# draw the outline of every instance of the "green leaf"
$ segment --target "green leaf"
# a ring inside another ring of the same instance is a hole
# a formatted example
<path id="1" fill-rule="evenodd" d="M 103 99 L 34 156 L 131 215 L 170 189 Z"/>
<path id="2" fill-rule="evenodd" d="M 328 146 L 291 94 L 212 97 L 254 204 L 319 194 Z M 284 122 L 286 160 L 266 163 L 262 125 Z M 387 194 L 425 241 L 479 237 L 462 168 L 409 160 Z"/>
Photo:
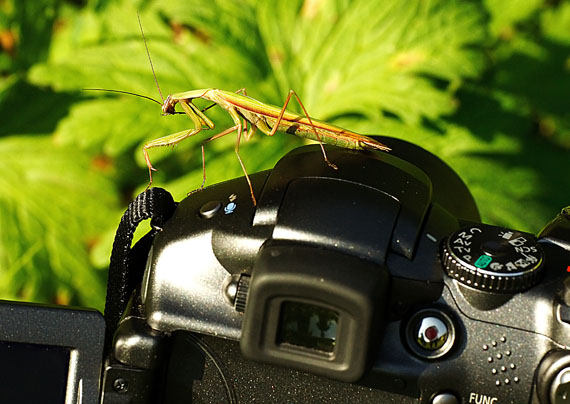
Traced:
<path id="1" fill-rule="evenodd" d="M 558 42 L 568 45 L 570 42 L 570 1 L 563 1 L 556 7 L 550 7 L 545 9 L 540 16 L 540 25 L 545 37 Z"/>
<path id="2" fill-rule="evenodd" d="M 516 24 L 527 19 L 540 9 L 544 1 L 545 0 L 527 0 L 523 1 L 513 0 L 504 0 L 500 1 L 486 0 L 484 2 L 491 15 L 490 29 L 494 36 L 502 36 L 507 38 L 512 35 Z"/>
<path id="3" fill-rule="evenodd" d="M 168 17 L 176 27 L 175 35 L 181 36 L 184 32 L 184 24 L 193 32 L 198 40 L 204 43 L 224 44 L 238 51 L 249 60 L 257 64 L 257 68 L 265 74 L 269 69 L 267 61 L 260 58 L 263 53 L 263 46 L 257 26 L 255 6 L 255 1 L 240 0 L 236 1 L 215 0 L 207 2 L 200 0 L 190 0 L 182 2 L 173 2 L 169 0 L 160 0 L 153 3 L 151 8 Z"/>
<path id="4" fill-rule="evenodd" d="M 102 307 L 105 287 L 105 274 L 94 272 L 88 257 L 89 246 L 96 242 L 99 233 L 110 225 L 109 218 L 116 208 L 116 201 L 111 183 L 92 164 L 92 160 L 76 150 L 55 145 L 49 136 L 19 136 L 0 138 L 0 160 L 5 168 L 0 180 L 0 187 L 3 191 L 0 197 L 0 272 L 0 297 L 7 298 L 17 297 L 26 300 L 61 302 L 60 293 L 72 296 L 72 301 L 93 307 Z M 54 290 L 61 290 L 58 294 L 54 294 Z"/>
<path id="5" fill-rule="evenodd" d="M 34 86 L 13 76 L 4 89 L 0 89 L 0 115 L 2 119 L 2 125 L 0 125 L 0 135 L 7 135 L 41 133 L 51 133 L 57 126 L 59 121 L 67 115 L 71 106 L 79 98 L 71 94 L 60 93 Z"/>
<path id="6" fill-rule="evenodd" d="M 491 85 L 498 90 L 510 94 L 516 98 L 521 112 L 534 122 L 538 130 L 538 134 L 557 144 L 570 149 L 570 112 L 568 108 L 568 90 L 570 86 L 570 41 L 565 43 L 535 36 L 529 32 L 523 31 L 498 47 L 495 70 Z M 564 20 L 551 19 L 552 23 L 564 24 Z M 556 30 L 553 25 L 550 30 Z"/>
<path id="7" fill-rule="evenodd" d="M 397 115 L 406 122 L 418 123 L 422 116 L 432 117 L 451 112 L 454 108 L 451 94 L 438 88 L 423 76 L 428 75 L 452 81 L 477 75 L 484 66 L 481 53 L 469 46 L 484 38 L 485 32 L 481 23 L 483 11 L 472 3 L 440 2 L 381 2 L 355 1 L 348 5 L 340 4 L 334 12 L 323 6 L 316 10 L 301 9 L 294 15 L 295 9 L 282 2 L 283 13 L 265 1 L 260 8 L 260 27 L 268 56 L 277 78 L 287 77 L 293 80 L 280 79 L 281 92 L 295 87 L 302 95 L 308 108 L 318 117 L 326 119 L 348 113 L 371 115 L 384 111 Z M 276 12 L 281 16 L 277 21 L 273 17 Z"/>
<path id="8" fill-rule="evenodd" d="M 131 149 L 141 141 L 153 134 L 154 129 L 158 130 L 161 126 L 158 119 L 160 111 L 159 107 L 144 103 L 133 97 L 118 97 L 93 99 L 77 103 L 72 107 L 68 116 L 60 121 L 54 137 L 63 144 L 77 146 L 85 150 L 102 151 L 109 156 L 117 156 Z M 163 126 L 168 127 L 168 121 L 162 120 Z"/>
<path id="9" fill-rule="evenodd" d="M 465 109 L 453 117 L 453 123 L 437 154 L 450 162 L 467 183 L 474 194 L 486 221 L 537 233 L 560 209 L 568 204 L 568 193 L 563 191 L 570 188 L 570 177 L 562 174 L 570 171 L 570 153 L 536 134 L 533 122 L 526 114 L 517 97 L 496 90 L 492 91 L 467 87 L 461 95 L 461 101 Z M 462 145 L 459 151 L 456 145 Z"/>
<path id="10" fill-rule="evenodd" d="M 9 45 L 7 51 L 11 58 L 6 58 L 4 63 L 6 70 L 23 71 L 35 63 L 46 59 L 51 39 L 50 33 L 59 9 L 60 0 L 41 0 L 31 1 L 5 0 L 0 5 L 0 33 L 3 38 L 9 39 Z M 0 43 L 0 51 L 7 43 L 3 39 Z"/>

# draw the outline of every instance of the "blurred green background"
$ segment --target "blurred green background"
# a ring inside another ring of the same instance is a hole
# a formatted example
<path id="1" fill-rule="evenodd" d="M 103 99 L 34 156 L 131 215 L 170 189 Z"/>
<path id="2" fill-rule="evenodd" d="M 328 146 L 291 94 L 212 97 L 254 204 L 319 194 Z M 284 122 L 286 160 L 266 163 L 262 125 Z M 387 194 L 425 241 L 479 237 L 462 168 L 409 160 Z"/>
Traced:
<path id="1" fill-rule="evenodd" d="M 143 142 L 191 127 L 191 121 L 183 115 L 161 117 L 159 106 L 138 97 L 80 90 L 87 87 L 130 91 L 159 98 L 136 19 L 138 9 L 163 94 L 212 87 L 233 91 L 245 87 L 251 97 L 281 106 L 289 89 L 296 89 L 312 116 L 364 134 L 382 134 L 406 139 L 432 151 L 454 168 L 469 186 L 486 222 L 536 232 L 570 200 L 570 1 L 512 0 L 479 2 L 439 0 L 380 1 L 358 0 L 210 0 L 174 1 L 0 0 L 0 298 L 103 307 L 107 266 L 114 232 L 128 201 L 145 188 L 148 179 L 141 149 Z M 202 182 L 199 145 L 204 136 L 184 141 L 176 148 L 153 149 L 150 156 L 157 169 L 155 185 L 167 188 L 179 200 Z M 304 144 L 300 139 L 285 134 L 268 138 L 260 134 L 241 148 L 242 156 L 250 174 L 270 167 L 289 150 Z M 235 137 L 229 136 L 207 145 L 208 184 L 243 175 L 233 152 Z M 232 123 L 223 111 L 215 107 L 207 112 L 220 131 Z"/>

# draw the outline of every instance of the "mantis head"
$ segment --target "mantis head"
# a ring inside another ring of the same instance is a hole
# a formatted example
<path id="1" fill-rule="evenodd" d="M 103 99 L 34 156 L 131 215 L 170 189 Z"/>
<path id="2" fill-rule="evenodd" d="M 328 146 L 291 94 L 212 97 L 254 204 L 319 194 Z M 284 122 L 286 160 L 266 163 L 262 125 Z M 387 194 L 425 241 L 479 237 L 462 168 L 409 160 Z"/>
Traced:
<path id="1" fill-rule="evenodd" d="M 164 101 L 162 105 L 162 115 L 168 115 L 175 114 L 175 106 L 177 101 L 173 100 L 169 94 L 168 96 Z"/>

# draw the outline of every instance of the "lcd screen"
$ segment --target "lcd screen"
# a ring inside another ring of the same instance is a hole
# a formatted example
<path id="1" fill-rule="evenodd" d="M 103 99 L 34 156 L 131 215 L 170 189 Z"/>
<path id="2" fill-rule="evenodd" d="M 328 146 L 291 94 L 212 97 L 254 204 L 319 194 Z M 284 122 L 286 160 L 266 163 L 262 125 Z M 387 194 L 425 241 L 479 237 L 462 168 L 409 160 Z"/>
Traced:
<path id="1" fill-rule="evenodd" d="M 65 402 L 69 368 L 70 354 L 69 349 L 63 347 L 1 341 L 0 346 L 0 356 L 1 360 L 0 373 L 0 402 L 13 404 L 36 403 L 50 403 L 57 404 Z"/>

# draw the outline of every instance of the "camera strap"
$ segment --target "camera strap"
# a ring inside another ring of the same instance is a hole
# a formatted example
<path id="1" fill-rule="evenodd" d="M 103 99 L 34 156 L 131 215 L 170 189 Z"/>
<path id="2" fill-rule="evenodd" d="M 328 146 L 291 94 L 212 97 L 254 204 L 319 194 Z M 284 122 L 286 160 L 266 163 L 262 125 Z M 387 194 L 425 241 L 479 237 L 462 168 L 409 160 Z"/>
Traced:
<path id="1" fill-rule="evenodd" d="M 141 281 L 144 271 L 145 264 L 152 241 L 157 233 L 161 231 L 161 227 L 170 219 L 177 205 L 169 192 L 161 188 L 150 188 L 138 195 L 129 205 L 122 217 L 115 236 L 110 261 L 107 285 L 107 290 L 104 315 L 106 324 L 105 345 L 106 354 L 112 345 L 113 337 L 120 319 L 127 307 L 128 302 L 134 290 Z M 150 218 L 152 230 L 148 233 L 132 248 L 131 247 L 135 230 L 142 221 Z"/>

